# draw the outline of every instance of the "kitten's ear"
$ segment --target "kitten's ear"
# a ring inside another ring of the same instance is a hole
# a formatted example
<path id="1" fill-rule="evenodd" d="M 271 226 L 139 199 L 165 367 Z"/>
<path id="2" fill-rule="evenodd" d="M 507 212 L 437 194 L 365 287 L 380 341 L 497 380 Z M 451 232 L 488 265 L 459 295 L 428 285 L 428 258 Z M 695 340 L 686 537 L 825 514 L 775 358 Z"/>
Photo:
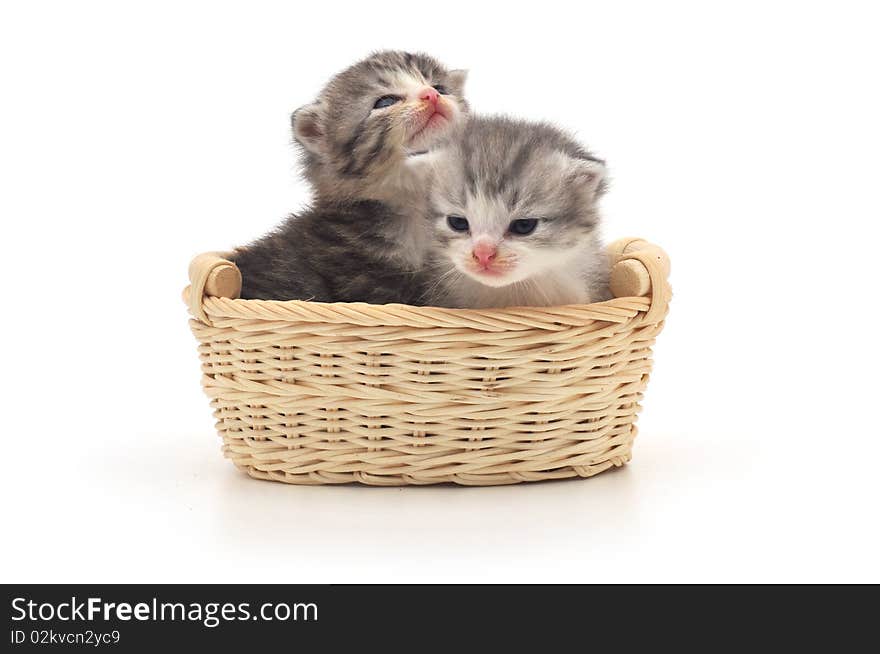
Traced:
<path id="1" fill-rule="evenodd" d="M 315 154 L 322 154 L 324 147 L 323 113 L 319 104 L 315 103 L 298 108 L 291 116 L 292 127 L 294 136 L 297 142 L 307 150 Z"/>
<path id="2" fill-rule="evenodd" d="M 463 95 L 466 80 L 468 75 L 468 71 L 464 69 L 456 69 L 448 72 L 446 77 L 447 83 L 450 88 L 454 93 L 454 94 L 459 96 Z"/>
<path id="3" fill-rule="evenodd" d="M 592 199 L 604 190 L 605 186 L 606 173 L 606 169 L 603 163 L 595 160 L 585 159 L 570 159 L 568 164 L 567 177 L 570 181 L 573 184 Z"/>

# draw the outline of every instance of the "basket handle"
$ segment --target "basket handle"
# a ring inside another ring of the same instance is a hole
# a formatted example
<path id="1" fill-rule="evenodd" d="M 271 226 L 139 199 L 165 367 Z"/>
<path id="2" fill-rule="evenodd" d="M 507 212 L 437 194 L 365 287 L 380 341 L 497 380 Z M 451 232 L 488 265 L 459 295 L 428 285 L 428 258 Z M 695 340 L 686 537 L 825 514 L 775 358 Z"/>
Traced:
<path id="1" fill-rule="evenodd" d="M 651 297 L 651 306 L 646 315 L 646 322 L 659 322 L 665 316 L 671 296 L 671 289 L 668 282 L 670 271 L 669 257 L 662 248 L 639 238 L 624 238 L 613 242 L 608 248 L 611 265 L 610 286 L 613 297 Z"/>
<path id="2" fill-rule="evenodd" d="M 242 281 L 241 273 L 235 264 L 227 259 L 228 253 L 218 252 L 211 252 L 198 255 L 191 262 L 189 266 L 190 285 L 184 290 L 184 300 L 187 304 L 193 317 L 206 324 L 211 324 L 203 308 L 203 297 L 210 296 L 237 299 L 241 291 Z"/>

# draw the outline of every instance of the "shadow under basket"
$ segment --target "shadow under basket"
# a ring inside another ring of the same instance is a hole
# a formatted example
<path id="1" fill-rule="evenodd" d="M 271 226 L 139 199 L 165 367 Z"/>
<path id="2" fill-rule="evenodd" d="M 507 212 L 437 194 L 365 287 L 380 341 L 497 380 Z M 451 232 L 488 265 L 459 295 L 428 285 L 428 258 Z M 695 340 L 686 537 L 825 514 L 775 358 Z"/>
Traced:
<path id="1" fill-rule="evenodd" d="M 631 237 L 610 245 L 612 300 L 588 305 L 473 310 L 356 303 L 240 300 L 241 276 L 235 265 L 216 253 L 199 255 L 190 266 L 190 284 L 184 292 L 202 365 L 204 388 L 211 401 L 225 456 L 252 477 L 298 484 L 363 483 L 373 485 L 435 484 L 492 485 L 593 475 L 630 460 L 636 419 L 652 365 L 651 348 L 663 325 L 671 296 L 668 257 L 659 247 Z"/>

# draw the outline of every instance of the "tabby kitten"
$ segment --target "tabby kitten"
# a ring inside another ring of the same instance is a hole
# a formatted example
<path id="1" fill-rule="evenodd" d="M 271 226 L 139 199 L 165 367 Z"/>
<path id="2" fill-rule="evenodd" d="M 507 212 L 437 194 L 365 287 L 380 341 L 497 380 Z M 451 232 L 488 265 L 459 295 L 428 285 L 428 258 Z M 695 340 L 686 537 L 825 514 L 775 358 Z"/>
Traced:
<path id="1" fill-rule="evenodd" d="M 420 301 L 435 306 L 474 308 L 513 306 L 543 306 L 595 302 L 611 298 L 608 288 L 609 264 L 598 235 L 599 214 L 596 202 L 606 189 L 604 163 L 556 127 L 498 117 L 469 119 L 458 138 L 415 161 L 433 180 L 428 215 L 433 227 L 428 286 Z"/>
<path id="2" fill-rule="evenodd" d="M 370 199 L 398 203 L 401 179 L 407 171 L 402 165 L 407 155 L 429 149 L 469 108 L 463 96 L 466 71 L 447 69 L 428 55 L 393 51 L 377 53 L 343 71 L 330 80 L 315 102 L 297 110 L 292 117 L 294 136 L 302 147 L 305 176 L 315 189 L 317 196 L 337 199 Z"/>
<path id="3" fill-rule="evenodd" d="M 315 192 L 312 207 L 287 219 L 277 229 L 252 244 L 236 250 L 232 258 L 241 270 L 243 280 L 241 297 L 284 300 L 392 302 L 412 303 L 417 299 L 418 279 L 427 245 L 425 225 L 419 220 L 425 199 L 423 187 L 407 162 L 409 156 L 424 152 L 444 138 L 469 110 L 463 94 L 466 71 L 447 69 L 428 55 L 388 51 L 374 54 L 333 77 L 314 102 L 297 110 L 292 117 L 293 134 L 301 149 L 304 174 Z"/>

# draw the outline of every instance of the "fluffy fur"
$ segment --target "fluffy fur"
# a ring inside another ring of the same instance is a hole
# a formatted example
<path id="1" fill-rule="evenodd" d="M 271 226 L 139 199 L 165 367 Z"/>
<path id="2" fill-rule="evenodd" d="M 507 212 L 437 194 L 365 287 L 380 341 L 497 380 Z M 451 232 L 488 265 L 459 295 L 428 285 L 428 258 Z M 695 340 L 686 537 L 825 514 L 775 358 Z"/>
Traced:
<path id="1" fill-rule="evenodd" d="M 543 306 L 608 300 L 608 261 L 598 235 L 599 215 L 597 202 L 606 189 L 604 163 L 554 126 L 496 118 L 471 118 L 454 141 L 419 158 L 418 164 L 432 181 L 428 217 L 433 233 L 427 288 L 422 302 L 437 306 L 476 308 L 511 306 Z M 522 235 L 514 232 L 513 221 L 537 220 L 533 233 Z M 467 231 L 455 231 L 448 223 L 449 216 L 467 219 Z"/>
<path id="2" fill-rule="evenodd" d="M 316 101 L 297 110 L 291 117 L 295 138 L 302 147 L 304 173 L 319 197 L 339 199 L 366 199 L 399 202 L 400 184 L 406 176 L 403 164 L 407 155 L 427 149 L 440 138 L 468 108 L 464 96 L 465 70 L 449 71 L 428 55 L 393 51 L 377 53 L 336 75 L 321 92 Z M 426 87 L 444 87 L 448 93 L 441 95 L 438 111 L 444 117 L 431 122 L 432 113 L 418 95 Z M 386 96 L 399 97 L 400 101 L 386 108 L 373 109 L 376 100 Z"/>
<path id="3" fill-rule="evenodd" d="M 408 253 L 400 248 L 400 235 L 397 226 L 408 218 L 394 213 L 386 206 L 374 201 L 362 201 L 342 204 L 319 205 L 302 213 L 253 245 L 238 252 L 235 261 L 243 272 L 242 298 L 296 299 L 326 302 L 367 302 L 375 304 L 398 303 L 418 304 L 424 283 L 419 265 L 409 260 Z"/>
<path id="4" fill-rule="evenodd" d="M 422 264 L 427 245 L 426 230 L 420 218 L 424 209 L 425 195 L 421 180 L 407 163 L 412 154 L 427 150 L 449 135 L 451 129 L 469 109 L 463 95 L 465 71 L 450 71 L 428 55 L 392 51 L 376 53 L 333 77 L 314 102 L 299 109 L 292 116 L 293 136 L 301 148 L 303 173 L 314 189 L 313 207 L 289 218 L 273 232 L 234 253 L 233 258 L 243 274 L 242 298 L 309 299 L 324 301 L 412 302 L 413 277 Z M 373 289 L 364 276 L 371 274 L 377 285 Z M 383 97 L 391 103 L 386 106 L 375 106 Z"/>

